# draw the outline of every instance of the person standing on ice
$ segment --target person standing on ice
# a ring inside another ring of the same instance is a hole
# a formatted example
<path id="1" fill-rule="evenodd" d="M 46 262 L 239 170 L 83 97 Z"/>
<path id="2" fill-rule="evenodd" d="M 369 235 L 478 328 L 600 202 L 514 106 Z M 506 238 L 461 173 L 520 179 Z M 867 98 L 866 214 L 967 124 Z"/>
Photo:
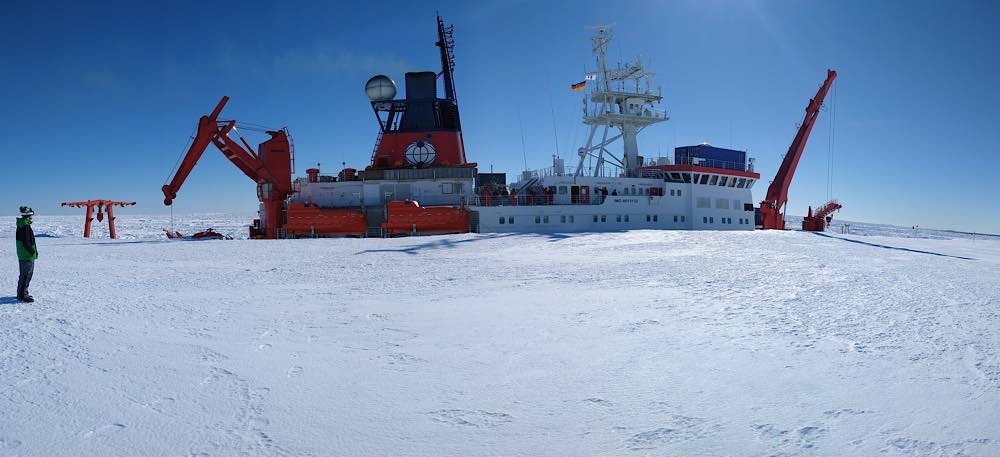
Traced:
<path id="1" fill-rule="evenodd" d="M 34 213 L 31 207 L 20 206 L 21 217 L 16 220 L 16 248 L 19 261 L 20 271 L 17 292 L 17 299 L 23 302 L 34 302 L 33 298 L 27 290 L 33 274 L 34 263 L 38 256 L 37 247 L 33 231 L 31 227 L 31 218 Z"/>

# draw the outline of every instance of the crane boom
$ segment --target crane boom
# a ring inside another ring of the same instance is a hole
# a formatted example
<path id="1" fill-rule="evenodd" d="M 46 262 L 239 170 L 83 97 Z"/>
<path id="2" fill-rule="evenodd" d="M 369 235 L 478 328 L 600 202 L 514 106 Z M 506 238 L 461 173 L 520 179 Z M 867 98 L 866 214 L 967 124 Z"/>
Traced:
<path id="1" fill-rule="evenodd" d="M 224 95 L 210 115 L 202 116 L 199 120 L 196 135 L 172 179 L 161 188 L 165 196 L 164 204 L 170 206 L 177 193 L 199 159 L 212 141 L 213 135 L 218 131 L 217 118 L 230 98 Z"/>
<path id="2" fill-rule="evenodd" d="M 291 146 L 286 129 L 267 131 L 271 138 L 260 144 L 256 153 L 241 135 L 239 143 L 229 135 L 236 129 L 236 120 L 219 121 L 218 117 L 228 100 L 229 96 L 223 96 L 211 114 L 202 116 L 199 121 L 196 135 L 172 179 L 162 187 L 165 205 L 171 205 L 178 192 L 209 144 L 214 144 L 236 167 L 257 184 L 258 199 L 262 204 L 261 218 L 259 222 L 262 233 L 252 232 L 251 236 L 256 237 L 277 238 L 286 199 L 292 193 L 291 176 Z"/>
<path id="3" fill-rule="evenodd" d="M 765 198 L 760 205 L 760 209 L 763 229 L 776 229 L 781 230 L 785 229 L 784 212 L 787 201 L 789 187 L 811 131 L 815 123 L 824 100 L 837 74 L 834 70 L 828 69 L 827 78 L 817 92 L 815 97 L 808 102 L 804 119 L 779 168 L 772 182 L 769 187 Z"/>

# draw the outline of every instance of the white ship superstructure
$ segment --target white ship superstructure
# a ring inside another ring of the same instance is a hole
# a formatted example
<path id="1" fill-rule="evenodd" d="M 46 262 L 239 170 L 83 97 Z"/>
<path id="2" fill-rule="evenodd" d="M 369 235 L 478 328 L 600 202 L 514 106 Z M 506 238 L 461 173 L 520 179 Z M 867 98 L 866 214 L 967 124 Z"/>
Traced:
<path id="1" fill-rule="evenodd" d="M 606 231 L 643 229 L 753 230 L 755 226 L 751 189 L 759 178 L 745 152 L 720 148 L 705 144 L 676 148 L 673 158 L 662 158 L 649 162 L 640 154 L 637 138 L 643 128 L 669 120 L 666 111 L 657 107 L 662 101 L 661 89 L 653 86 L 653 75 L 638 61 L 609 70 L 606 55 L 607 47 L 612 38 L 609 25 L 597 28 L 592 44 L 598 67 L 573 89 L 586 87 L 582 121 L 590 127 L 586 144 L 578 149 L 579 160 L 575 171 L 566 173 L 563 159 L 555 157 L 551 168 L 524 172 L 513 185 L 480 185 L 472 210 L 480 232 L 543 232 Z M 620 141 L 620 154 L 613 153 Z"/>

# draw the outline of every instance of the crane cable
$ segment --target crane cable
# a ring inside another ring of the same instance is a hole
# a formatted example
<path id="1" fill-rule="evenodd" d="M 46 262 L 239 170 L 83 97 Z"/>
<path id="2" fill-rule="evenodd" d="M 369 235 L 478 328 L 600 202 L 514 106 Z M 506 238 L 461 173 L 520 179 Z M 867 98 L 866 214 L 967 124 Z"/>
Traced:
<path id="1" fill-rule="evenodd" d="M 197 129 L 193 129 L 184 143 L 181 148 L 176 161 L 164 181 L 164 185 L 170 182 L 171 178 L 175 173 L 179 167 L 179 166 L 185 155 L 187 150 L 194 139 L 194 135 Z"/>

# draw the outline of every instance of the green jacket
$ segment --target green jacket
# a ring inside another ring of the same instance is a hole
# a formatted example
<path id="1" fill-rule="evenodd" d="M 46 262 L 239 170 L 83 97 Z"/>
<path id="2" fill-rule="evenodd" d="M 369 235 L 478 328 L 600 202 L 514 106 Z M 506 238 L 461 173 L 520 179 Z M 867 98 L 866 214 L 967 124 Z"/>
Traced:
<path id="1" fill-rule="evenodd" d="M 34 235 L 31 226 L 31 222 L 30 218 L 21 217 L 16 220 L 16 247 L 19 260 L 36 260 L 38 257 L 38 253 Z"/>

